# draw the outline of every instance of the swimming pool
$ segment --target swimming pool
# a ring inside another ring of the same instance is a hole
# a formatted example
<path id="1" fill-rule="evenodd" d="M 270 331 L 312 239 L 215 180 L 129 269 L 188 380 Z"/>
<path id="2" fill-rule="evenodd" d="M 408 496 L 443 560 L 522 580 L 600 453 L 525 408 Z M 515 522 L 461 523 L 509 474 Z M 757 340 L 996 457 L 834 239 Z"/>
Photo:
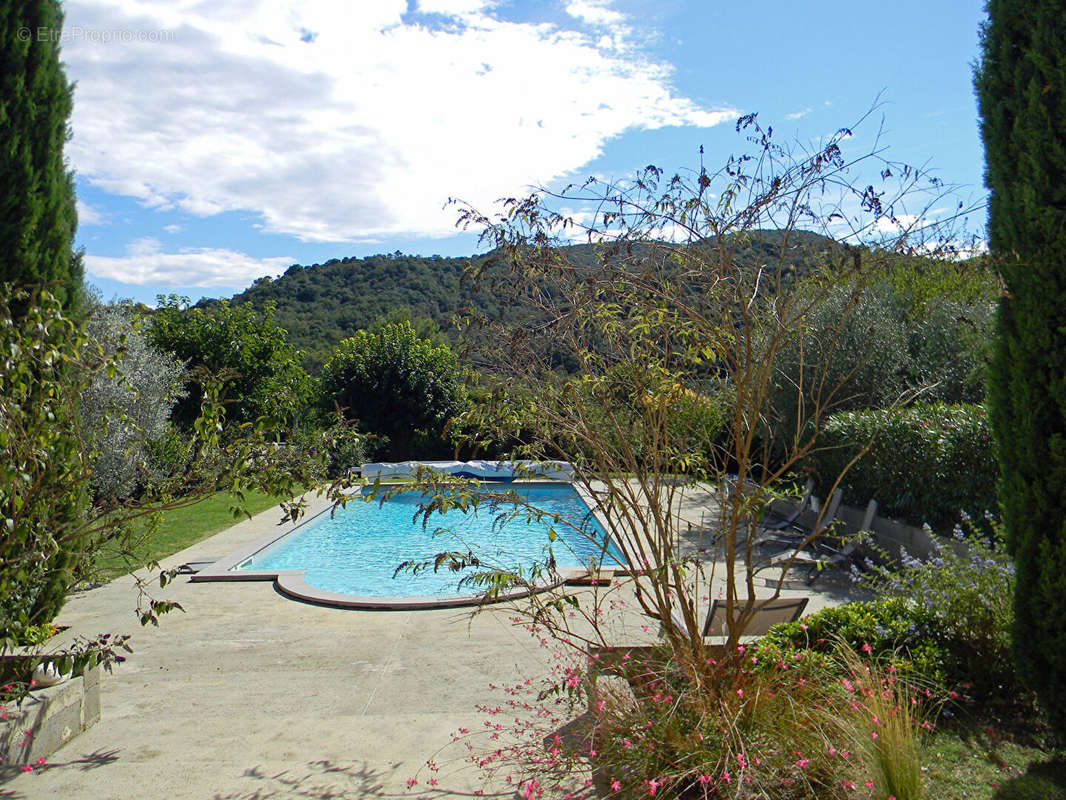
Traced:
<path id="1" fill-rule="evenodd" d="M 292 596 L 333 605 L 407 607 L 476 603 L 478 587 L 459 588 L 459 579 L 470 570 L 459 573 L 449 570 L 393 573 L 402 562 L 431 560 L 440 551 L 474 552 L 484 564 L 522 570 L 526 576 L 534 563 L 544 563 L 550 549 L 559 571 L 563 574 L 587 566 L 591 555 L 599 565 L 607 533 L 571 484 L 535 482 L 507 486 L 535 508 L 580 527 L 582 533 L 548 517 L 529 521 L 524 514 L 501 522 L 500 518 L 514 506 L 483 503 L 476 512 L 464 513 L 456 508 L 444 515 L 434 514 L 427 525 L 415 517 L 426 496 L 406 491 L 383 502 L 355 498 L 334 513 L 322 512 L 284 535 L 257 544 L 217 564 L 198 580 L 243 580 L 275 578 L 279 589 Z M 550 541 L 549 528 L 555 532 L 555 542 Z"/>

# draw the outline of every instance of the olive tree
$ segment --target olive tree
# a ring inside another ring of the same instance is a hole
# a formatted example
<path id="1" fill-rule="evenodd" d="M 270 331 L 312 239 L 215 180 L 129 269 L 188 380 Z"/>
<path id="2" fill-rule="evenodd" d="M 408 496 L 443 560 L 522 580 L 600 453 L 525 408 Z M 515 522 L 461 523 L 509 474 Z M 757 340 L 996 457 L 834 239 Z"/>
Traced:
<path id="1" fill-rule="evenodd" d="M 149 478 L 152 469 L 149 446 L 164 437 L 174 403 L 186 394 L 182 384 L 184 365 L 172 354 L 161 351 L 149 344 L 135 311 L 130 304 L 105 304 L 97 302 L 91 308 L 87 329 L 89 339 L 101 348 L 102 355 L 115 359 L 114 369 L 96 371 L 80 399 L 79 408 L 85 442 L 92 453 L 91 487 L 96 498 L 126 498 Z"/>

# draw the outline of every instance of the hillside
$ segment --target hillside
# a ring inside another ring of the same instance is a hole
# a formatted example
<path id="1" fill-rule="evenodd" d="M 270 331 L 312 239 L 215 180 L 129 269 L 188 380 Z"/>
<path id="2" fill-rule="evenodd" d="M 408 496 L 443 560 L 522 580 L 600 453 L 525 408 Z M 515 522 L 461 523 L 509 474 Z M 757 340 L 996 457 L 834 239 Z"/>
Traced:
<path id="1" fill-rule="evenodd" d="M 380 318 L 399 312 L 414 320 L 429 319 L 442 329 L 447 329 L 455 312 L 472 301 L 475 294 L 462 280 L 463 271 L 471 264 L 471 258 L 453 258 L 409 256 L 397 254 L 358 258 L 343 258 L 308 266 L 294 265 L 276 279 L 260 278 L 250 287 L 232 298 L 232 304 L 250 303 L 260 310 L 271 300 L 276 304 L 275 321 L 288 331 L 290 341 L 307 354 L 307 366 L 315 372 L 339 341 L 370 325 Z M 203 301 L 200 305 L 209 307 L 213 301 Z"/>
<path id="2" fill-rule="evenodd" d="M 343 258 L 308 266 L 294 265 L 276 279 L 260 278 L 251 287 L 231 298 L 233 304 L 250 303 L 259 310 L 272 300 L 276 305 L 275 320 L 288 331 L 290 341 L 307 354 L 306 366 L 315 373 L 339 341 L 385 317 L 406 316 L 418 323 L 430 320 L 448 335 L 454 314 L 465 307 L 491 311 L 493 299 L 471 280 L 464 280 L 464 271 L 485 256 L 454 258 L 410 256 L 396 253 L 359 258 Z M 823 237 L 796 230 L 791 235 L 787 272 L 802 273 L 823 262 L 829 251 L 839 252 L 839 245 Z M 756 267 L 778 258 L 782 232 L 762 230 L 738 248 L 737 263 Z M 577 261 L 593 260 L 597 255 L 589 244 L 570 247 L 569 257 Z M 209 307 L 214 301 L 207 300 L 199 305 Z"/>

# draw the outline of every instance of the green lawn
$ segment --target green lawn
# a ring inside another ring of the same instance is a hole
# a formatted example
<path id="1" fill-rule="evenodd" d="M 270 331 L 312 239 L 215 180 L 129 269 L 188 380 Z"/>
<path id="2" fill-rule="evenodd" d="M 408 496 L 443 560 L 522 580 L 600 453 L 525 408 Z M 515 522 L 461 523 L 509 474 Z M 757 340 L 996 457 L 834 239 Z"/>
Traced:
<path id="1" fill-rule="evenodd" d="M 974 722 L 966 728 L 937 731 L 923 750 L 922 757 L 925 798 L 940 800 L 1066 800 L 1066 762 L 1056 754 Z"/>
<path id="2" fill-rule="evenodd" d="M 132 565 L 118 552 L 106 549 L 97 556 L 95 581 L 107 581 L 141 567 L 150 561 L 162 559 L 234 524 L 245 517 L 235 520 L 231 508 L 235 501 L 228 492 L 220 492 L 196 504 L 163 512 L 157 530 L 149 532 L 147 524 L 142 525 L 140 539 L 133 548 L 133 561 Z M 277 505 L 285 498 L 270 496 L 257 491 L 245 493 L 245 508 L 253 515 Z"/>

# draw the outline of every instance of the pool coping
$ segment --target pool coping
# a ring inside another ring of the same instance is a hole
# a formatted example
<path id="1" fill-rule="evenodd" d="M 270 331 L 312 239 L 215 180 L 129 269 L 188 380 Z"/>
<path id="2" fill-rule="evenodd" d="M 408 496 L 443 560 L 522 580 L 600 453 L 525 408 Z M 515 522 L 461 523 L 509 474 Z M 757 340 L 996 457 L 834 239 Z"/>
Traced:
<path id="1" fill-rule="evenodd" d="M 305 580 L 306 570 L 236 570 L 240 564 L 283 539 L 293 535 L 304 526 L 335 508 L 334 502 L 323 499 L 314 505 L 321 506 L 292 526 L 281 532 L 273 531 L 214 561 L 189 577 L 194 582 L 273 581 L 276 591 L 291 599 L 328 607 L 369 610 L 409 610 L 466 607 L 485 604 L 484 596 L 480 594 L 465 594 L 413 597 L 386 597 L 355 595 L 326 591 L 310 585 Z M 502 484 L 493 482 L 488 485 L 508 490 L 517 486 L 567 486 L 574 490 L 604 530 L 608 530 L 595 499 L 582 487 L 568 481 L 530 480 Z M 545 580 L 536 584 L 532 591 L 538 593 L 552 589 L 571 581 L 587 576 L 588 570 L 584 566 L 557 570 L 558 580 Z M 524 588 L 499 595 L 493 603 L 528 597 L 530 590 Z M 409 484 L 394 482 L 381 482 L 378 487 L 404 486 Z M 350 495 L 360 492 L 365 486 L 351 489 Z M 601 568 L 600 574 L 607 572 L 610 568 Z"/>

